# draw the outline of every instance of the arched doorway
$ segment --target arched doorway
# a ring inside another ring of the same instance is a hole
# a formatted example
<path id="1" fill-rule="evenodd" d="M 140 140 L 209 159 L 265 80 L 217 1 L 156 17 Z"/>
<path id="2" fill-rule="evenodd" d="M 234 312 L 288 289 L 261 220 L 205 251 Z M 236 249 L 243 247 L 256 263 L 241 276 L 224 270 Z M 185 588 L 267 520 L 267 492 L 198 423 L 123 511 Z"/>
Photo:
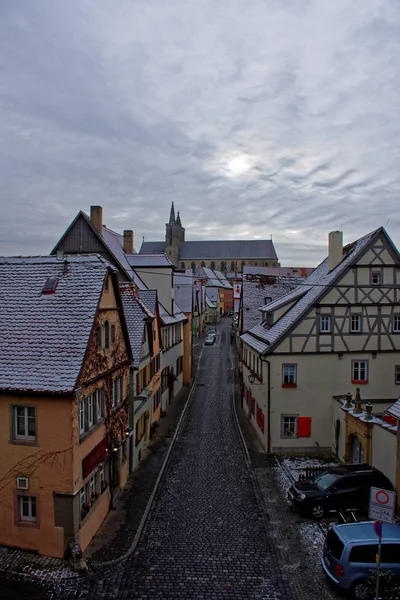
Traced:
<path id="1" fill-rule="evenodd" d="M 351 462 L 355 464 L 364 464 L 364 449 L 362 443 L 356 435 L 350 435 L 350 450 Z"/>

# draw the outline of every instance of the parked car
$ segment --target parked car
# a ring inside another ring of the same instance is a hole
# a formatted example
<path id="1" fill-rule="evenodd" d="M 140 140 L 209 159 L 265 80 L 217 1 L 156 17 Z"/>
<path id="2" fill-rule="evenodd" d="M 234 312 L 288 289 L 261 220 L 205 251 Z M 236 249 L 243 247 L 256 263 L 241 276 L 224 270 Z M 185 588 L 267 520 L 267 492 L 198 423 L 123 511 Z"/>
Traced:
<path id="1" fill-rule="evenodd" d="M 370 589 L 368 585 L 368 580 L 377 567 L 376 558 L 378 547 L 378 539 L 373 528 L 373 521 L 335 525 L 328 531 L 325 542 L 321 562 L 322 567 L 327 577 L 338 587 L 344 590 L 351 590 L 354 597 L 361 600 L 370 597 Z M 394 576 L 400 577 L 400 526 L 393 524 L 384 523 L 382 533 L 381 570 L 391 570 Z"/>
<path id="2" fill-rule="evenodd" d="M 368 465 L 354 464 L 356 465 L 342 465 L 329 468 L 313 480 L 305 481 L 299 481 L 292 485 L 288 493 L 288 499 L 294 508 L 315 518 L 319 519 L 333 511 L 349 509 L 366 510 L 368 509 L 371 486 L 393 490 L 393 486 L 388 478 L 379 470 Z"/>
<path id="3" fill-rule="evenodd" d="M 217 332 L 216 328 L 212 327 L 211 326 L 208 330 L 207 334 L 210 335 L 212 334 L 213 335 L 216 337 L 217 336 Z"/>
<path id="4" fill-rule="evenodd" d="M 206 344 L 204 345 L 213 345 L 215 343 L 215 339 L 216 339 L 214 334 L 208 334 L 206 338 L 204 343 Z"/>

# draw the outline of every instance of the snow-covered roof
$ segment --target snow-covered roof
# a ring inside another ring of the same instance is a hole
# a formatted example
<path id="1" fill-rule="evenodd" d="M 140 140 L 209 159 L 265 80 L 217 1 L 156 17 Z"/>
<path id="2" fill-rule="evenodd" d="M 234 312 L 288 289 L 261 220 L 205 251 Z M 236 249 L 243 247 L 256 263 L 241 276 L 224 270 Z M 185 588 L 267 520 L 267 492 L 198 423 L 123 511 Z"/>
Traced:
<path id="1" fill-rule="evenodd" d="M 256 325 L 246 334 L 240 338 L 247 344 L 257 350 L 251 339 L 257 339 L 267 345 L 262 352 L 269 352 L 276 343 L 293 327 L 321 296 L 328 292 L 330 287 L 336 279 L 343 275 L 347 268 L 356 261 L 369 245 L 374 238 L 384 230 L 379 228 L 344 248 L 343 260 L 332 270 L 328 272 L 328 257 L 323 261 L 295 290 L 263 308 L 264 312 L 272 312 L 279 307 L 284 306 L 290 302 L 296 302 L 269 330 L 261 324 Z M 257 342 L 257 347 L 261 346 Z"/>
<path id="2" fill-rule="evenodd" d="M 165 253 L 159 254 L 154 254 L 151 253 L 147 254 L 129 254 L 125 255 L 127 260 L 131 267 L 135 268 L 148 267 L 165 267 L 174 268 L 174 266 L 169 259 Z"/>
<path id="3" fill-rule="evenodd" d="M 250 274 L 245 266 L 243 274 L 242 295 L 242 331 L 245 332 L 251 329 L 262 320 L 261 308 L 268 302 L 272 303 L 291 291 L 298 286 L 301 280 L 296 277 L 274 277 L 270 282 L 269 277 L 264 275 L 265 268 L 251 268 Z"/>
<path id="4" fill-rule="evenodd" d="M 219 280 L 222 284 L 224 288 L 229 289 L 233 289 L 231 284 L 227 281 L 226 277 L 224 276 L 222 272 L 215 270 L 214 269 L 214 273 Z"/>
<path id="5" fill-rule="evenodd" d="M 218 293 L 218 289 L 214 288 L 206 288 L 206 294 L 207 298 L 214 302 L 218 302 L 219 297 Z"/>
<path id="6" fill-rule="evenodd" d="M 129 283 L 120 283 L 120 289 L 124 313 L 127 325 L 128 333 L 133 355 L 134 365 L 138 367 L 141 357 L 141 353 L 145 323 L 147 318 L 154 318 L 154 316 L 141 301 L 138 296 L 134 285 Z"/>
<path id="7" fill-rule="evenodd" d="M 388 408 L 386 412 L 390 415 L 394 417 L 398 420 L 400 420 L 400 397 L 395 403 Z"/>
<path id="8" fill-rule="evenodd" d="M 184 313 L 175 302 L 174 305 L 175 310 L 173 315 L 167 311 L 163 305 L 159 302 L 159 308 L 160 316 L 161 320 L 164 325 L 170 325 L 175 323 L 186 322 L 187 318 Z"/>
<path id="9" fill-rule="evenodd" d="M 224 287 L 224 285 L 218 278 L 213 270 L 209 268 L 205 267 L 201 267 L 196 273 L 196 276 L 200 279 L 205 279 L 206 281 L 206 286 L 209 287 Z"/>
<path id="10" fill-rule="evenodd" d="M 127 256 L 124 251 L 123 246 L 123 236 L 109 229 L 103 225 L 102 228 L 102 237 L 103 242 L 120 265 L 130 278 L 132 279 L 139 289 L 146 289 L 145 284 L 132 268 L 127 259 Z M 91 224 L 90 218 L 86 215 L 85 215 L 89 222 Z"/>
<path id="11" fill-rule="evenodd" d="M 0 258 L 0 312 L 1 318 L 0 355 L 0 390 L 35 392 L 69 393 L 74 390 L 84 358 L 107 272 L 114 268 L 97 255 L 85 256 L 69 256 L 59 261 L 56 256 Z M 55 289 L 53 293 L 43 293 L 44 286 L 52 278 Z"/>
<path id="12" fill-rule="evenodd" d="M 138 290 L 138 296 L 141 301 L 144 304 L 148 311 L 154 315 L 156 314 L 157 302 L 157 290 Z"/>

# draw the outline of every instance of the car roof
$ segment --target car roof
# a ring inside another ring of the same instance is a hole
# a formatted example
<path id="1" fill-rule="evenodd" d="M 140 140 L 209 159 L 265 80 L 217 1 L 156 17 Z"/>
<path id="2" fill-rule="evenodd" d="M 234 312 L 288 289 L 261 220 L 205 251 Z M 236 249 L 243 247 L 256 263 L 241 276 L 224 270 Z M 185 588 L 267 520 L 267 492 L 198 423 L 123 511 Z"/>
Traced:
<path id="1" fill-rule="evenodd" d="M 324 472 L 327 472 L 338 475 L 343 476 L 356 473 L 368 473 L 366 472 L 382 474 L 379 470 L 367 464 L 349 464 L 347 465 L 339 465 L 335 467 L 330 467 Z"/>
<path id="2" fill-rule="evenodd" d="M 354 542 L 361 541 L 374 543 L 378 544 L 378 538 L 373 529 L 374 521 L 365 521 L 367 522 L 362 522 L 342 524 L 332 526 L 335 532 L 344 542 Z M 382 541 L 384 542 L 393 541 L 400 542 L 400 526 L 395 524 L 388 523 L 384 523 L 382 527 Z"/>

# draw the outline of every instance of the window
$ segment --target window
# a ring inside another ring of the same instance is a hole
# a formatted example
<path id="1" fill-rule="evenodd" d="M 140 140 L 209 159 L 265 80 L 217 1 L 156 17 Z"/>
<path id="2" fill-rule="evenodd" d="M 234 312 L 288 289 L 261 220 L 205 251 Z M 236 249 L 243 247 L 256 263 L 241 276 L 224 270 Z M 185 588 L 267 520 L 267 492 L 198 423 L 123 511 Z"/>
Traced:
<path id="1" fill-rule="evenodd" d="M 115 334 L 116 328 L 114 323 L 112 326 L 111 324 L 111 343 L 114 344 L 115 342 Z"/>
<path id="2" fill-rule="evenodd" d="M 179 356 L 176 362 L 176 375 L 177 377 L 182 373 L 183 369 L 183 356 Z"/>
<path id="3" fill-rule="evenodd" d="M 355 563 L 370 563 L 375 565 L 376 561 L 377 545 L 376 544 L 372 545 L 362 545 L 353 547 L 350 553 L 349 561 Z"/>
<path id="4" fill-rule="evenodd" d="M 36 496 L 19 496 L 20 518 L 21 521 L 33 522 L 37 522 L 36 500 Z"/>
<path id="5" fill-rule="evenodd" d="M 353 314 L 355 315 L 351 315 L 350 320 L 350 332 L 355 333 L 360 333 L 361 331 L 361 315 Z"/>
<path id="6" fill-rule="evenodd" d="M 266 305 L 272 302 L 272 297 L 265 297 L 264 302 L 265 302 L 265 306 Z"/>
<path id="7" fill-rule="evenodd" d="M 87 397 L 88 413 L 88 426 L 89 428 L 93 426 L 94 422 L 94 407 L 93 396 L 91 395 Z"/>
<path id="8" fill-rule="evenodd" d="M 297 429 L 297 416 L 282 416 L 282 434 L 284 434 L 280 437 L 296 437 Z"/>
<path id="9" fill-rule="evenodd" d="M 158 389 L 154 395 L 153 400 L 153 411 L 155 411 L 157 409 L 161 402 L 161 388 L 158 388 Z"/>
<path id="10" fill-rule="evenodd" d="M 85 492 L 85 488 L 83 487 L 82 487 L 79 492 L 80 505 L 80 509 L 82 510 L 85 504 L 85 496 L 86 496 Z"/>
<path id="11" fill-rule="evenodd" d="M 393 332 L 400 332 L 400 314 L 396 315 L 393 315 L 393 321 L 392 328 Z"/>
<path id="12" fill-rule="evenodd" d="M 231 261 L 231 272 L 235 272 L 236 271 L 235 266 L 235 262 L 233 261 Z"/>
<path id="13" fill-rule="evenodd" d="M 352 382 L 368 382 L 368 361 L 358 361 L 354 360 L 352 363 Z"/>
<path id="14" fill-rule="evenodd" d="M 214 270 L 215 270 L 215 261 L 211 261 L 211 269 Z"/>
<path id="15" fill-rule="evenodd" d="M 112 406 L 114 407 L 118 405 L 121 402 L 122 398 L 122 379 L 121 377 L 117 377 L 117 378 L 113 380 Z"/>
<path id="16" fill-rule="evenodd" d="M 110 344 L 109 329 L 109 325 L 108 321 L 105 321 L 104 324 L 104 347 L 105 349 L 109 349 Z"/>
<path id="17" fill-rule="evenodd" d="M 95 493 L 96 493 L 95 479 L 95 475 L 94 475 L 90 478 L 89 483 L 89 493 L 91 502 L 93 501 Z"/>
<path id="18" fill-rule="evenodd" d="M 95 394 L 96 404 L 96 415 L 97 421 L 98 421 L 104 417 L 104 393 L 103 388 L 101 388 L 96 390 Z"/>
<path id="19" fill-rule="evenodd" d="M 104 287 L 105 291 L 109 291 L 109 280 L 108 275 L 105 279 L 105 285 Z"/>
<path id="20" fill-rule="evenodd" d="M 79 403 L 79 429 L 81 435 L 85 430 L 85 399 L 81 399 Z"/>
<path id="21" fill-rule="evenodd" d="M 297 384 L 297 365 L 295 364 L 284 364 L 283 366 L 282 377 L 282 385 L 285 386 L 296 386 Z"/>
<path id="22" fill-rule="evenodd" d="M 331 329 L 330 315 L 320 315 L 320 332 L 329 333 L 330 333 Z"/>
<path id="23" fill-rule="evenodd" d="M 395 384 L 396 384 L 400 385 L 400 365 L 396 365 L 395 368 Z"/>
<path id="24" fill-rule="evenodd" d="M 183 262 L 181 262 L 181 269 L 184 270 L 185 270 L 185 263 Z"/>
<path id="25" fill-rule="evenodd" d="M 371 283 L 373 286 L 377 286 L 381 285 L 381 272 L 379 271 L 372 271 L 371 276 Z"/>
<path id="26" fill-rule="evenodd" d="M 195 262 L 191 262 L 191 268 L 193 272 L 194 273 L 196 269 L 196 267 Z"/>
<path id="27" fill-rule="evenodd" d="M 35 407 L 21 406 L 13 406 L 14 420 L 14 439 L 19 440 L 28 440 L 32 441 L 36 439 L 36 422 Z"/>

